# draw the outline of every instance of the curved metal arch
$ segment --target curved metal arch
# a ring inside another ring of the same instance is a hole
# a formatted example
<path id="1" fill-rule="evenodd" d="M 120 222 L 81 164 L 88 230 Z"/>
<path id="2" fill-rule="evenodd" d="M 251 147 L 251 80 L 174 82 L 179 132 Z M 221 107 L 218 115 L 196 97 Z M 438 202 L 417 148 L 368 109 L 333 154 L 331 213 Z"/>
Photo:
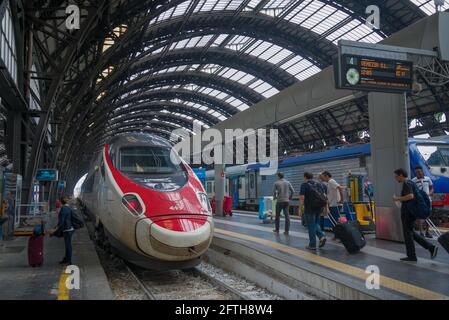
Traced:
<path id="1" fill-rule="evenodd" d="M 100 127 L 100 131 L 104 120 L 106 119 L 111 111 L 129 104 L 137 103 L 138 104 L 161 101 L 163 103 L 174 99 L 178 99 L 200 104 L 218 112 L 224 116 L 229 117 L 237 113 L 238 109 L 223 101 L 208 95 L 197 92 L 184 89 L 177 89 L 176 91 L 171 89 L 161 89 L 161 90 L 145 92 L 139 95 L 135 95 L 125 99 L 117 101 L 117 103 L 108 105 L 103 108 L 98 108 L 87 120 L 82 122 L 80 127 L 76 130 L 83 136 L 93 129 Z M 90 128 L 88 126 L 93 120 L 90 119 L 96 119 L 94 127 Z M 99 118 L 102 121 L 98 121 Z"/>
<path id="2" fill-rule="evenodd" d="M 237 113 L 238 109 L 221 100 L 205 94 L 184 89 L 160 89 L 162 90 L 144 92 L 138 95 L 135 95 L 116 102 L 112 107 L 116 108 L 128 104 L 146 101 L 155 101 L 164 100 L 169 101 L 175 99 L 197 103 L 206 106 L 223 114 L 224 116 L 229 117 Z"/>
<path id="3" fill-rule="evenodd" d="M 381 24 L 380 22 L 381 29 L 379 34 L 383 33 L 388 36 L 421 19 L 425 17 L 425 14 L 415 5 L 409 0 L 397 0 L 391 1 L 384 1 L 379 5 L 381 10 Z M 335 3 L 340 4 L 345 12 L 363 22 L 366 18 L 366 8 L 370 5 L 377 4 L 370 0 L 360 0 L 356 1 L 352 0 L 320 0 L 323 2 L 335 7 Z"/>
<path id="4" fill-rule="evenodd" d="M 109 85 L 113 85 L 122 79 L 122 75 L 131 76 L 150 69 L 153 73 L 162 70 L 183 65 L 204 64 L 214 64 L 219 66 L 232 68 L 246 73 L 271 85 L 277 89 L 282 90 L 298 81 L 294 76 L 270 62 L 251 55 L 224 48 L 210 48 L 205 52 L 203 47 L 198 48 L 178 49 L 171 51 L 164 55 L 162 54 L 152 55 L 137 61 L 132 65 L 116 71 L 111 75 Z M 147 73 L 142 76 L 149 76 Z"/>
<path id="5" fill-rule="evenodd" d="M 148 121 L 147 118 L 161 120 L 165 122 L 169 122 L 177 124 L 184 128 L 192 128 L 194 119 L 190 120 L 176 115 L 168 114 L 164 114 L 156 112 L 147 111 L 143 111 L 139 113 L 127 115 L 122 118 L 116 118 L 110 121 L 106 126 L 107 129 L 113 128 L 118 124 L 127 122 L 135 120 L 143 120 Z"/>
<path id="6" fill-rule="evenodd" d="M 209 73 L 194 71 L 181 72 L 171 72 L 153 75 L 149 77 L 143 76 L 127 83 L 121 87 L 121 90 L 115 92 L 106 99 L 111 100 L 129 92 L 140 89 L 143 91 L 165 86 L 181 85 L 194 84 L 203 87 L 218 90 L 242 101 L 249 105 L 262 101 L 264 98 L 261 94 L 250 88 L 235 81 L 219 76 L 211 77 Z"/>
<path id="7" fill-rule="evenodd" d="M 151 126 L 156 127 L 162 128 L 170 132 L 182 128 L 172 124 L 162 121 L 146 121 L 139 119 L 133 119 L 132 121 L 126 122 L 121 122 L 116 125 L 112 128 L 103 128 L 95 133 L 85 137 L 81 145 L 88 145 L 86 146 L 98 145 L 98 141 L 99 143 L 105 135 L 112 135 L 119 131 L 120 129 L 125 128 L 131 128 L 137 131 L 142 130 L 151 124 Z"/>
<path id="8" fill-rule="evenodd" d="M 120 55 L 127 54 L 143 48 L 151 48 L 152 51 L 165 47 L 167 44 L 194 37 L 211 34 L 218 34 L 241 35 L 269 42 L 289 50 L 298 55 L 303 57 L 319 67 L 324 68 L 328 66 L 332 63 L 332 58 L 337 52 L 337 48 L 335 44 L 316 33 L 310 30 L 288 21 L 284 20 L 277 20 L 271 16 L 256 14 L 249 12 L 242 12 L 236 17 L 235 12 L 231 11 L 220 11 L 220 15 L 212 15 L 209 13 L 194 13 L 186 22 L 182 18 L 177 18 L 165 21 L 149 27 L 140 44 L 132 41 L 123 45 L 124 51 L 115 55 L 115 59 L 120 59 Z"/>
<path id="9" fill-rule="evenodd" d="M 196 118 L 209 125 L 213 125 L 217 124 L 220 120 L 214 116 L 210 115 L 209 113 L 204 111 L 184 104 L 171 102 L 152 102 L 148 103 L 143 103 L 132 106 L 118 111 L 114 111 L 110 116 L 111 118 L 131 112 L 138 112 L 144 110 L 149 111 L 153 110 L 158 111 L 164 110 L 178 112 L 176 113 L 184 114 Z"/>

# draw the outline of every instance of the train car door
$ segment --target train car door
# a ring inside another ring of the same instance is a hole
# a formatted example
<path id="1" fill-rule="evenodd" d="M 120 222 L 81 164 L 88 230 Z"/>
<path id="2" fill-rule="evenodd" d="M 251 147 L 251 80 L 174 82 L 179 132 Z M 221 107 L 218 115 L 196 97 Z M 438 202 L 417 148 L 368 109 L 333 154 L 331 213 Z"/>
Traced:
<path id="1" fill-rule="evenodd" d="M 256 188 L 257 190 L 256 175 L 256 171 L 250 171 L 249 174 L 248 193 L 248 197 L 252 203 L 255 203 L 257 195 Z"/>
<path id="2" fill-rule="evenodd" d="M 237 208 L 239 201 L 239 177 L 234 177 L 230 179 L 230 196 L 232 197 L 233 201 L 233 207 L 234 209 Z"/>
<path id="3" fill-rule="evenodd" d="M 238 195 L 239 201 L 238 206 L 239 206 L 241 202 L 246 202 L 247 195 L 246 188 L 246 181 L 245 176 L 241 176 L 238 180 Z"/>

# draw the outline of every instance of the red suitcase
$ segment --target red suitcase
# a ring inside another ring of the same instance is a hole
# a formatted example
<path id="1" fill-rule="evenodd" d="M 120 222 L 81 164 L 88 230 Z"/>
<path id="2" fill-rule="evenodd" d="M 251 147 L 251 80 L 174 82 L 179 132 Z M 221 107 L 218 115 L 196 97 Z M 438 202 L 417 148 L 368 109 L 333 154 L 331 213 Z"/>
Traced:
<path id="1" fill-rule="evenodd" d="M 34 235 L 29 238 L 28 249 L 28 257 L 29 265 L 33 267 L 38 267 L 42 266 L 43 262 L 43 254 L 44 236 L 40 235 L 41 236 L 36 236 Z"/>

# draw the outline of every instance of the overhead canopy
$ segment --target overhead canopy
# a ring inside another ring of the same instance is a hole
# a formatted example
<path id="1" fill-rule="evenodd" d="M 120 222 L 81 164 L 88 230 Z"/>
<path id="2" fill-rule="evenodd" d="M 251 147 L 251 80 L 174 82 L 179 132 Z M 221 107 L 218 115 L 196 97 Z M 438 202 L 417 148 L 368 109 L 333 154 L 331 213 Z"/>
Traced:
<path id="1" fill-rule="evenodd" d="M 86 160 L 110 136 L 119 133 L 147 130 L 166 138 L 174 128 L 191 127 L 192 120 L 198 120 L 207 128 L 227 119 L 320 72 L 331 65 L 338 40 L 345 39 L 375 43 L 435 12 L 433 0 L 385 0 L 381 1 L 317 0 L 196 0 L 149 1 L 135 0 L 125 1 L 86 1 L 81 4 L 81 30 L 67 34 L 63 19 L 55 20 L 54 16 L 66 17 L 62 2 L 54 0 L 49 5 L 47 1 L 35 1 L 26 8 L 29 19 L 33 21 L 36 51 L 42 75 L 53 75 L 71 47 L 67 45 L 76 39 L 80 41 L 75 56 L 70 62 L 63 80 L 57 83 L 59 90 L 55 100 L 54 113 L 63 123 L 58 139 L 63 142 L 56 154 L 62 162 L 68 165 Z M 361 97 L 354 103 L 347 104 L 279 126 L 284 150 L 304 149 L 361 139 L 368 127 L 366 101 Z M 413 110 L 410 114 L 427 125 L 417 127 L 417 131 L 435 133 L 435 123 L 426 118 L 444 109 L 448 98 L 444 88 L 428 88 L 424 96 L 418 97 L 423 103 L 411 99 Z M 371 29 L 365 23 L 367 5 L 377 4 L 381 11 L 380 29 Z M 96 16 L 95 23 L 86 27 L 89 17 Z M 49 83 L 43 83 L 43 92 L 49 92 Z M 83 38 L 78 37 L 80 32 L 86 32 Z M 443 9 L 449 9 L 447 0 Z"/>

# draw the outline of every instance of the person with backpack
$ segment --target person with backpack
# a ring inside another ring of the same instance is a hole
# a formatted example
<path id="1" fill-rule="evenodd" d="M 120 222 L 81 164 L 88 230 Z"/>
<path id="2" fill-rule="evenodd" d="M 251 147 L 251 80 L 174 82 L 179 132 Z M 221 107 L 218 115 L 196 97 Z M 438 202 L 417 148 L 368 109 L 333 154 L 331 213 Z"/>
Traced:
<path id="1" fill-rule="evenodd" d="M 424 191 L 428 196 L 431 203 L 432 200 L 432 196 L 434 192 L 432 180 L 427 176 L 424 175 L 423 168 L 420 166 L 415 166 L 415 173 L 416 177 L 411 180 L 416 184 L 419 189 Z M 417 222 L 419 231 L 421 236 L 425 236 L 427 238 L 433 238 L 429 231 L 429 226 L 424 219 L 418 219 Z M 425 234 L 423 233 L 425 229 Z"/>
<path id="2" fill-rule="evenodd" d="M 276 205 L 275 226 L 274 233 L 279 233 L 280 223 L 280 212 L 283 211 L 285 218 L 285 230 L 284 234 L 287 235 L 289 234 L 290 222 L 289 207 L 289 203 L 293 196 L 294 190 L 290 182 L 285 179 L 283 173 L 279 172 L 278 175 L 279 180 L 274 184 L 273 197 L 277 201 Z"/>
<path id="3" fill-rule="evenodd" d="M 399 260 L 409 262 L 416 262 L 417 260 L 414 241 L 430 252 L 431 260 L 436 258 L 438 251 L 438 247 L 432 244 L 419 234 L 415 232 L 414 227 L 416 220 L 420 218 L 422 219 L 426 214 L 430 214 L 430 207 L 429 200 L 425 193 L 419 189 L 413 181 L 409 180 L 407 171 L 403 169 L 398 169 L 394 171 L 396 181 L 403 184 L 402 185 L 401 197 L 394 196 L 393 200 L 401 203 L 401 218 L 406 251 L 407 256 Z"/>
<path id="4" fill-rule="evenodd" d="M 63 259 L 58 264 L 65 265 L 71 265 L 72 261 L 72 237 L 75 229 L 72 223 L 72 213 L 73 211 L 69 205 L 69 198 L 64 196 L 60 199 L 62 206 L 58 214 L 58 223 L 55 229 L 50 232 L 51 235 L 65 238 L 64 239 L 65 247 L 65 255 Z"/>
<path id="5" fill-rule="evenodd" d="M 306 247 L 306 249 L 314 251 L 317 249 L 316 236 L 319 240 L 319 248 L 322 248 L 326 242 L 326 238 L 320 226 L 320 216 L 327 204 L 327 200 L 324 189 L 321 184 L 313 179 L 313 173 L 304 172 L 304 182 L 301 186 L 300 191 L 300 208 L 304 208 L 304 217 L 305 217 L 309 235 L 309 243 Z"/>
<path id="6" fill-rule="evenodd" d="M 343 193 L 344 187 L 338 184 L 336 180 L 332 178 L 332 174 L 327 171 L 321 172 L 321 178 L 327 185 L 328 212 L 332 217 L 334 221 L 338 222 L 340 218 L 340 204 L 342 204 L 344 198 Z M 332 229 L 334 233 L 334 241 L 338 240 L 335 234 L 335 225 Z"/>

